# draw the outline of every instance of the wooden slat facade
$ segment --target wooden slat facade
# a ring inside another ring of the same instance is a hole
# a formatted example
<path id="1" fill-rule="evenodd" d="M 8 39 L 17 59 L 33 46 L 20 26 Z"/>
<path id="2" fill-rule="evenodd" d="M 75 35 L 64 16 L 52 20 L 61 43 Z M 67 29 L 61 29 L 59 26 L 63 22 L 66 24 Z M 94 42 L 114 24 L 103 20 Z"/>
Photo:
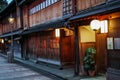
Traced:
<path id="1" fill-rule="evenodd" d="M 28 14 L 29 9 L 28 6 L 24 6 L 23 9 L 23 28 L 25 29 L 29 28 L 29 12 Z"/>
<path id="2" fill-rule="evenodd" d="M 2 24 L 0 22 L 0 34 L 2 34 Z"/>
<path id="3" fill-rule="evenodd" d="M 74 49 L 72 48 L 73 44 L 73 38 L 74 40 L 73 36 L 65 36 L 65 31 L 63 30 L 61 30 L 61 37 L 59 38 L 55 37 L 55 31 L 53 30 L 49 30 L 51 31 L 42 31 L 38 33 L 31 34 L 25 37 L 27 38 L 24 41 L 25 46 L 26 44 L 26 48 L 25 48 L 28 55 L 27 55 L 29 59 L 31 59 L 41 61 L 43 60 L 43 62 L 48 61 L 49 64 L 49 61 L 54 61 L 56 62 L 56 60 L 59 64 L 56 65 L 62 66 L 65 65 L 70 65 L 71 63 L 71 66 L 74 62 L 74 55 L 73 53 Z M 52 64 L 56 64 L 56 63 L 52 63 Z"/>
<path id="4" fill-rule="evenodd" d="M 120 64 L 119 59 L 120 61 L 120 57 L 119 52 L 120 54 L 120 49 L 115 49 L 115 41 L 114 43 L 114 49 L 112 50 L 108 50 L 108 66 L 116 69 L 120 69 Z M 120 38 L 120 34 L 119 30 L 120 24 L 119 26 L 120 20 L 120 18 L 116 19 L 111 19 L 109 22 L 109 23 L 113 23 L 109 25 L 109 30 L 108 37 L 113 37 L 115 39 L 116 38 Z M 118 42 L 117 44 L 119 44 Z"/>
<path id="5" fill-rule="evenodd" d="M 82 26 L 88 26 L 91 19 L 92 20 L 93 19 L 92 16 L 99 17 L 97 18 L 101 20 L 108 19 L 109 23 L 109 32 L 106 34 L 101 34 L 97 33 L 95 34 L 96 38 L 95 41 L 87 42 L 81 42 L 80 39 L 79 40 L 78 42 L 75 42 L 75 38 L 76 39 L 81 38 L 81 37 L 78 32 L 78 36 L 75 36 L 74 32 L 73 30 L 71 35 L 70 33 L 68 32 L 72 30 L 71 25 L 65 27 L 67 27 L 71 29 L 71 30 L 65 30 L 68 28 L 60 28 L 60 37 L 55 37 L 55 29 L 50 28 L 49 30 L 40 31 L 23 35 L 21 36 L 23 36 L 19 41 L 21 40 L 21 45 L 20 45 L 23 51 L 22 52 L 23 58 L 27 58 L 35 60 L 49 62 L 53 61 L 52 64 L 63 65 L 67 65 L 74 64 L 75 62 L 75 53 L 76 49 L 74 47 L 75 45 L 79 45 L 79 52 L 77 52 L 81 55 L 79 56 L 80 60 L 80 66 L 82 69 L 83 65 L 83 57 L 85 56 L 85 52 L 86 48 L 91 47 L 95 47 L 96 51 L 97 49 L 97 53 L 95 56 L 97 67 L 97 72 L 105 72 L 107 67 L 114 68 L 118 70 L 120 69 L 120 64 L 119 59 L 120 61 L 120 54 L 119 56 L 120 50 L 120 49 L 116 49 L 110 50 L 107 49 L 107 38 L 110 37 L 116 38 L 120 38 L 119 26 L 120 20 L 119 12 L 117 13 L 117 17 L 116 19 L 116 14 L 112 15 L 107 15 L 108 13 L 106 15 L 102 15 L 102 14 L 98 16 L 97 15 L 93 15 L 90 17 L 87 18 L 81 19 L 79 24 L 79 18 L 77 23 L 77 20 L 76 20 L 71 23 L 75 23 L 76 25 Z M 69 14 L 75 15 L 75 14 L 85 10 L 90 9 L 108 1 L 115 1 L 113 0 L 48 0 L 36 0 L 29 4 L 22 4 L 24 5 L 20 8 L 15 8 L 18 9 L 11 13 L 15 17 L 15 21 L 13 25 L 13 31 L 20 29 L 18 28 L 23 28 L 23 30 L 29 30 L 30 27 L 36 27 L 36 25 L 38 26 L 42 24 L 48 23 L 55 20 L 60 19 Z M 0 25 L 0 34 L 3 34 L 11 31 L 11 28 L 9 23 L 8 20 L 9 15 L 7 15 L 2 21 Z M 76 27 L 77 26 L 73 26 L 72 24 L 72 27 Z M 59 63 L 54 63 L 54 61 L 57 62 Z M 52 1 L 56 1 L 54 2 L 52 4 Z M 68 20 L 66 19 L 65 19 L 66 21 Z M 77 31 L 80 32 L 80 30 Z M 69 33 L 70 35 L 67 34 Z"/>
<path id="6" fill-rule="evenodd" d="M 12 26 L 12 31 L 19 30 L 17 29 L 21 28 L 21 27 L 20 23 L 21 25 L 20 21 L 20 17 L 19 15 L 17 19 L 16 16 L 17 15 L 15 11 L 14 13 L 11 13 L 11 14 L 14 18 L 15 19 L 13 24 L 10 24 L 8 20 L 8 17 L 9 19 L 10 15 L 7 16 L 3 19 L 1 25 L 2 23 L 2 34 L 9 32 L 11 32 L 11 28 Z"/>
<path id="7" fill-rule="evenodd" d="M 59 39 L 55 38 L 54 36 L 54 32 L 52 31 L 48 31 L 50 32 L 45 33 L 47 32 L 43 32 L 29 35 L 28 37 L 30 37 L 26 40 L 28 41 L 27 46 L 28 46 L 27 51 L 27 52 L 31 54 L 29 54 L 30 58 L 36 59 L 34 58 L 41 58 L 46 59 L 47 58 L 48 59 L 59 60 L 59 48 L 60 50 L 59 45 Z"/>
<path id="8" fill-rule="evenodd" d="M 62 1 L 61 0 L 57 2 L 53 4 L 52 3 L 49 7 L 48 5 L 47 7 L 40 10 L 39 10 L 33 14 L 31 14 L 28 12 L 26 13 L 29 13 L 29 25 L 30 27 L 43 23 L 51 21 L 49 20 L 54 20 L 58 18 L 61 18 L 62 16 Z M 40 2 L 37 3 L 35 2 L 29 6 L 29 10 L 30 10 L 36 6 L 37 4 L 38 6 L 38 3 L 40 4 L 42 2 Z M 46 14 L 45 15 L 45 16 L 42 15 Z"/>
<path id="9" fill-rule="evenodd" d="M 102 3 L 106 2 L 106 0 L 77 0 L 77 10 L 78 12 L 82 10 L 84 10 L 88 8 L 91 8 Z"/>

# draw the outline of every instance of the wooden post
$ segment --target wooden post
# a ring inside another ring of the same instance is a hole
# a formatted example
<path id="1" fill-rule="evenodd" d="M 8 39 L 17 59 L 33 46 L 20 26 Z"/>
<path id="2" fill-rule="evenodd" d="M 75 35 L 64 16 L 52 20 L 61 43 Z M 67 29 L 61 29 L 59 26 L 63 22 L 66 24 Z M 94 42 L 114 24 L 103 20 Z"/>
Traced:
<path id="1" fill-rule="evenodd" d="M 75 76 L 79 75 L 79 71 L 80 67 L 79 69 L 80 64 L 79 66 L 80 62 L 79 49 L 78 34 L 78 27 L 79 26 L 75 25 L 74 32 L 74 41 L 75 39 L 74 43 L 74 47 L 75 59 Z"/>

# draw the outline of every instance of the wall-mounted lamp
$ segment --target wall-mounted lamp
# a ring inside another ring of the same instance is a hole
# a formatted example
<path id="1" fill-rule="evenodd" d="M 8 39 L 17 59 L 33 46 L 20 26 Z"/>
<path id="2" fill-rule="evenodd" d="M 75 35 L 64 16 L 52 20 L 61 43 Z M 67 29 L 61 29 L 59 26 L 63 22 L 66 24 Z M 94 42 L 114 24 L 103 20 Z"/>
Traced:
<path id="1" fill-rule="evenodd" d="M 2 39 L 1 43 L 4 43 L 4 39 Z"/>
<path id="2" fill-rule="evenodd" d="M 101 26 L 100 25 L 100 21 L 95 19 L 91 21 L 90 24 L 91 29 L 95 31 L 99 29 Z"/>
<path id="3" fill-rule="evenodd" d="M 8 19 L 9 23 L 13 24 L 14 23 L 14 19 L 11 15 Z"/>
<path id="4" fill-rule="evenodd" d="M 60 37 L 60 29 L 55 29 L 55 35 L 56 37 Z"/>
<path id="5" fill-rule="evenodd" d="M 95 31 L 101 28 L 101 33 L 107 33 L 108 31 L 108 22 L 109 21 L 105 20 L 100 21 L 95 19 L 96 20 L 92 20 L 90 23 L 90 25 L 91 29 Z"/>
<path id="6" fill-rule="evenodd" d="M 102 22 L 101 20 L 101 33 L 107 33 L 108 31 L 108 21 L 107 20 L 103 20 Z"/>

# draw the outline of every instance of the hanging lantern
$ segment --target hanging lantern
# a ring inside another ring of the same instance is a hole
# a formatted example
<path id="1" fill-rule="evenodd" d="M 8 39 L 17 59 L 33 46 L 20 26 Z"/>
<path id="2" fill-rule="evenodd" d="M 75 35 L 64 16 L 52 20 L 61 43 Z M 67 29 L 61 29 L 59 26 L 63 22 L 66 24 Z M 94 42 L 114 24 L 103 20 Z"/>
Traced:
<path id="1" fill-rule="evenodd" d="M 101 25 L 100 26 L 100 21 L 95 19 L 91 21 L 90 24 L 91 29 L 95 31 L 99 29 Z"/>

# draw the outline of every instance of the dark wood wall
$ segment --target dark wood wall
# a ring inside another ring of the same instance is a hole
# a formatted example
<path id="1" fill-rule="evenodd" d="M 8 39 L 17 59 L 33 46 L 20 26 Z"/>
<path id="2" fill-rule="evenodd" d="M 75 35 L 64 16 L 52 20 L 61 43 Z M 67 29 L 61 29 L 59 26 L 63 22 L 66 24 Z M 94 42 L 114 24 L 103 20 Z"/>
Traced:
<path id="1" fill-rule="evenodd" d="M 2 24 L 0 22 L 0 27 L 1 25 L 0 30 L 0 34 L 2 34 Z"/>
<path id="2" fill-rule="evenodd" d="M 61 31 L 60 37 L 55 37 L 55 30 L 45 31 L 43 31 L 36 33 L 31 34 L 27 36 L 24 37 L 27 37 L 23 39 L 25 39 L 24 44 L 26 47 L 25 46 L 26 50 L 27 51 L 24 51 L 30 59 L 45 59 L 50 60 L 59 61 L 63 64 L 61 64 L 62 66 L 66 65 L 70 65 L 74 63 L 74 36 L 72 35 L 68 36 L 67 37 L 65 32 L 64 29 L 59 30 Z"/>
<path id="3" fill-rule="evenodd" d="M 27 5 L 25 6 L 23 6 L 23 13 L 22 11 L 23 17 L 23 25 L 24 29 L 30 28 L 29 27 L 29 12 L 28 14 L 29 10 L 29 9 Z"/>
<path id="4" fill-rule="evenodd" d="M 51 5 L 44 8 L 38 11 L 33 14 L 29 14 L 29 25 L 30 27 L 43 23 L 47 22 L 51 20 L 54 20 L 58 18 L 62 17 L 62 0 L 61 0 L 53 4 L 51 4 Z M 38 5 L 38 3 L 42 3 L 41 2 L 40 0 L 37 4 L 36 2 L 36 1 L 29 6 L 29 11 L 26 13 L 29 13 L 30 9 L 31 9 Z"/>
<path id="5" fill-rule="evenodd" d="M 2 18 L 2 24 L 1 22 L 2 26 L 2 33 L 12 32 L 11 31 L 11 27 L 12 29 L 12 31 L 17 30 L 21 28 L 20 20 L 20 16 L 19 15 L 17 19 L 17 16 L 16 11 L 15 11 L 12 13 L 11 14 L 14 19 L 14 23 L 12 24 L 10 24 L 8 20 L 10 16 L 11 15 L 7 15 L 3 20 Z"/>
<path id="6" fill-rule="evenodd" d="M 55 60 L 59 60 L 60 56 L 59 49 L 60 51 L 59 42 L 59 38 L 56 38 L 54 32 L 55 31 L 42 31 L 42 32 L 29 35 L 29 37 L 28 35 L 26 41 L 27 41 L 26 45 L 27 43 L 27 50 L 26 48 L 27 52 L 28 54 L 29 52 L 29 57 L 34 59 L 37 58 L 41 58 Z"/>
<path id="7" fill-rule="evenodd" d="M 115 49 L 115 44 L 115 42 L 113 42 L 114 47 L 113 45 L 114 50 L 113 48 L 113 50 L 108 50 L 108 67 L 117 68 L 115 69 L 120 69 L 120 49 Z M 120 18 L 116 18 L 118 19 L 113 19 L 109 20 L 109 30 L 108 37 L 112 37 L 114 41 L 116 39 L 114 38 L 120 38 L 120 24 L 119 26 L 120 22 Z M 119 40 L 117 43 L 118 45 L 120 42 Z"/>
<path id="8" fill-rule="evenodd" d="M 102 3 L 108 0 L 77 0 L 77 10 L 78 12 L 85 9 L 93 7 Z"/>

